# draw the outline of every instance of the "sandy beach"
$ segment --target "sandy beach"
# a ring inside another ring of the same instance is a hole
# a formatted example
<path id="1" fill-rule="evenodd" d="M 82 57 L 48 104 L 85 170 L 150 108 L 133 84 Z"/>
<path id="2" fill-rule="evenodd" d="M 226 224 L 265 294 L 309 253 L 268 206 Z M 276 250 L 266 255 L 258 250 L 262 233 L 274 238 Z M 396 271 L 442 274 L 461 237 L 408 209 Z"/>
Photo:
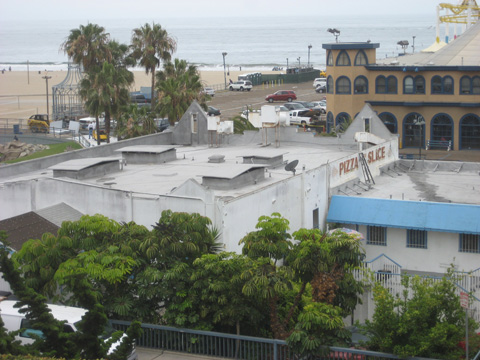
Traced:
<path id="1" fill-rule="evenodd" d="M 0 73 L 0 119 L 25 119 L 33 114 L 40 113 L 47 113 L 46 92 L 47 94 L 47 80 L 43 77 L 48 76 L 49 111 L 50 115 L 52 111 L 52 87 L 61 83 L 67 77 L 67 71 L 7 71 L 9 70 Z M 205 86 L 216 86 L 220 87 L 224 82 L 224 71 L 200 71 L 201 78 Z M 147 75 L 144 71 L 134 71 L 135 81 L 131 88 L 131 91 L 139 91 L 141 86 L 151 87 L 151 74 Z M 234 82 L 239 75 L 247 72 L 238 70 L 236 71 L 230 71 L 227 77 L 227 83 L 231 78 Z M 264 73 L 274 73 L 273 71 Z"/>

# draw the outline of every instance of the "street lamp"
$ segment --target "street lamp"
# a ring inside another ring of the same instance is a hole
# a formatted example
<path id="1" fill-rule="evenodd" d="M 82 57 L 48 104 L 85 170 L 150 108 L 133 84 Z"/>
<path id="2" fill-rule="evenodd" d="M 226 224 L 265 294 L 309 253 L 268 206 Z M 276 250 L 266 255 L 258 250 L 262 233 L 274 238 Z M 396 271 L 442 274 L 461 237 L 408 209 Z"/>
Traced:
<path id="1" fill-rule="evenodd" d="M 421 151 L 423 143 L 423 126 L 425 125 L 425 121 L 423 117 L 424 116 L 419 115 L 414 119 L 413 123 L 415 126 L 419 126 L 420 139 L 419 142 L 419 161 L 421 158 Z"/>
<path id="2" fill-rule="evenodd" d="M 223 59 L 224 73 L 224 81 L 225 89 L 227 88 L 226 75 L 225 57 L 227 54 L 227 52 L 222 52 Z"/>
<path id="3" fill-rule="evenodd" d="M 309 69 L 310 65 L 310 51 L 312 47 L 311 43 L 309 46 L 308 44 L 308 61 L 307 65 L 309 66 L 307 66 Z"/>
<path id="4" fill-rule="evenodd" d="M 48 79 L 52 78 L 50 77 L 52 76 L 48 76 L 46 75 L 41 78 L 46 80 L 46 95 L 47 111 L 47 117 L 49 120 L 49 102 L 48 95 L 49 97 L 48 90 Z"/>
<path id="5" fill-rule="evenodd" d="M 335 28 L 328 28 L 327 31 L 331 33 L 335 36 L 336 40 L 337 44 L 338 42 L 338 37 L 340 34 L 340 30 L 339 30 Z"/>
<path id="6" fill-rule="evenodd" d="M 287 72 L 288 70 L 288 58 L 286 58 L 287 64 Z"/>
<path id="7" fill-rule="evenodd" d="M 299 63 L 299 70 L 301 66 L 301 65 L 300 61 L 301 57 L 298 57 L 297 59 Z"/>

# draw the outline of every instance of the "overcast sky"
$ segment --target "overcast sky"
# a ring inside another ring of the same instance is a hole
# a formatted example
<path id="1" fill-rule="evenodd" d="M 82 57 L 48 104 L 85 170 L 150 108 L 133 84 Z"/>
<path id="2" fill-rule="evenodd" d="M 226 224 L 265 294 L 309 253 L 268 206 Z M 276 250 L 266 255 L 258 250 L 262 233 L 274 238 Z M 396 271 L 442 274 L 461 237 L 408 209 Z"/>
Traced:
<path id="1" fill-rule="evenodd" d="M 395 14 L 427 14 L 435 17 L 436 6 L 443 1 L 436 0 L 271 0 L 106 0 L 13 0 L 2 2 L 0 13 L 0 21 L 23 19 L 21 20 L 38 19 L 50 20 L 61 19 L 69 19 L 95 21 L 99 19 L 107 19 L 136 18 L 148 21 L 176 17 L 204 17 L 261 16 L 318 15 L 320 23 L 323 16 L 334 15 Z M 457 4 L 458 0 L 444 1 Z"/>

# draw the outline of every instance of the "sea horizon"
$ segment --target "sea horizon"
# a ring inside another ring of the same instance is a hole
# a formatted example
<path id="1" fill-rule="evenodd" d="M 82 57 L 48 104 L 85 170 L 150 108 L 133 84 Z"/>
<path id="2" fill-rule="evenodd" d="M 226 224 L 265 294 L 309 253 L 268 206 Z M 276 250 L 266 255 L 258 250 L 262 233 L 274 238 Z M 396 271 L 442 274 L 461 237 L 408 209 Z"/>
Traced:
<path id="1" fill-rule="evenodd" d="M 425 14 L 345 17 L 336 16 L 326 17 L 308 15 L 304 17 L 281 17 L 273 19 L 269 17 L 232 18 L 173 18 L 156 20 L 177 42 L 177 50 L 171 57 L 182 59 L 197 66 L 201 71 L 223 71 L 223 52 L 228 53 L 225 57 L 225 66 L 233 71 L 240 68 L 253 71 L 270 70 L 274 67 L 304 67 L 325 68 L 326 53 L 321 44 L 335 42 L 335 37 L 326 30 L 334 27 L 340 30 L 339 42 L 365 42 L 380 43 L 377 52 L 377 59 L 398 56 L 403 51 L 397 42 L 407 40 L 410 44 L 407 52 L 418 51 L 429 46 L 435 42 L 436 34 L 436 24 L 435 11 L 428 15 Z M 36 21 L 5 21 L 0 30 L 0 70 L 11 68 L 15 71 L 37 71 L 47 71 L 67 70 L 68 59 L 61 49 L 61 45 L 68 36 L 70 31 L 88 23 L 88 21 L 59 20 L 55 23 L 40 20 Z M 133 28 L 144 26 L 146 22 L 139 19 L 107 19 L 95 23 L 105 28 L 110 37 L 122 43 L 129 44 Z M 143 70 L 139 67 L 133 70 Z"/>

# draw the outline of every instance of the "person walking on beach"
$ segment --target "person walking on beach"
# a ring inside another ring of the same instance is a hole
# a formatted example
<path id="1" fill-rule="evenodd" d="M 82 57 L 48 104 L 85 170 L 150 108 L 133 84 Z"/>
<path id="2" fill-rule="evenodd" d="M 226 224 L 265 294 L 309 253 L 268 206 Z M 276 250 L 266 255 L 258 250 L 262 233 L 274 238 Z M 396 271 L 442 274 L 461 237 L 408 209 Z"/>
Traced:
<path id="1" fill-rule="evenodd" d="M 88 126 L 89 134 L 89 139 L 91 139 L 93 135 L 94 124 L 93 121 L 91 121 Z"/>

